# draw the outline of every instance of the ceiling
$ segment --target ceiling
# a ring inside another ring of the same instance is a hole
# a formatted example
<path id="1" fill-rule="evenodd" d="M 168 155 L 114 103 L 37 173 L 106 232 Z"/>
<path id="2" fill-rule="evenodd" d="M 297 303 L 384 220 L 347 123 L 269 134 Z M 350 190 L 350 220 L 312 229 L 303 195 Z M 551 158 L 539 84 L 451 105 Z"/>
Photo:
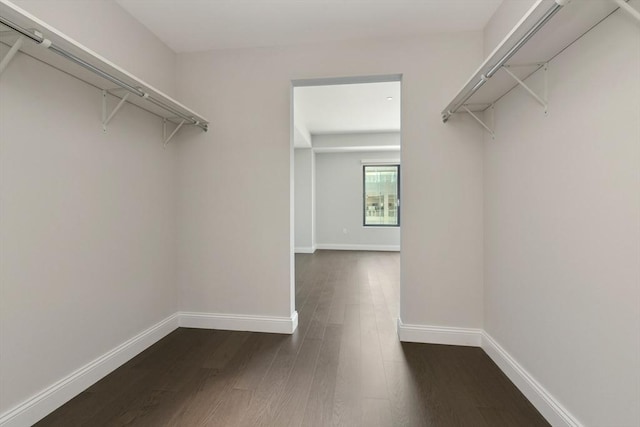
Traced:
<path id="1" fill-rule="evenodd" d="M 400 82 L 381 82 L 383 83 L 345 84 L 325 86 L 307 86 L 294 88 L 294 120 L 296 127 L 302 131 L 314 135 L 332 133 L 347 133 L 370 132 L 400 131 L 400 87 Z"/>
<path id="2" fill-rule="evenodd" d="M 438 32 L 481 31 L 503 0 L 179 0 L 115 0 L 177 53 L 219 49 L 273 46 L 408 36 Z"/>

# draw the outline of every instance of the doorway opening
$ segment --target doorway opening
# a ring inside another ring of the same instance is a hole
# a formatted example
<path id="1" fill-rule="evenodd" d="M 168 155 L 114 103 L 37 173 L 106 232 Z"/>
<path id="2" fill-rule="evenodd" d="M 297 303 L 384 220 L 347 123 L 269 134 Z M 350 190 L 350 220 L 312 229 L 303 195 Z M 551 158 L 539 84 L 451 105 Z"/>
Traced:
<path id="1" fill-rule="evenodd" d="M 386 289 L 388 299 L 393 302 L 390 314 L 396 319 L 399 311 L 399 268 L 401 248 L 401 196 L 402 192 L 401 161 L 401 75 L 297 80 L 292 81 L 291 100 L 290 159 L 291 243 L 291 302 L 292 312 L 301 308 L 301 303 L 312 291 L 310 282 L 332 273 L 313 271 L 314 263 L 322 257 L 325 270 L 328 262 L 335 262 L 337 268 L 345 259 L 360 264 L 363 268 L 349 270 L 360 272 L 351 274 L 370 274 L 364 267 L 372 263 L 389 263 L 388 274 L 397 278 L 395 288 Z M 337 276 L 326 280 L 347 280 Z"/>

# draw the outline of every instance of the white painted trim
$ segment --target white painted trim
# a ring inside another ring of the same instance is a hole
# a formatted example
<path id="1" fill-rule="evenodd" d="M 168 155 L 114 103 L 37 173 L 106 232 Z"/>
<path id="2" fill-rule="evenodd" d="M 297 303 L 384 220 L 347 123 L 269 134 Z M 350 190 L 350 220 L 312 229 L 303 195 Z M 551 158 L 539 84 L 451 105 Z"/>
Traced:
<path id="1" fill-rule="evenodd" d="M 298 324 L 298 314 L 296 310 L 290 317 L 260 316 L 252 316 L 231 314 L 184 312 L 179 312 L 179 323 L 180 327 L 227 330 L 290 334 L 294 332 Z"/>
<path id="2" fill-rule="evenodd" d="M 367 165 L 398 165 L 401 163 L 399 159 L 362 159 L 360 164 Z"/>
<path id="3" fill-rule="evenodd" d="M 559 427 L 582 427 L 584 426 L 537 381 L 505 350 L 485 331 L 482 331 L 482 348 L 497 365 L 546 419 L 551 425 Z"/>
<path id="4" fill-rule="evenodd" d="M 350 244 L 333 244 L 329 243 L 323 244 L 318 243 L 315 247 L 319 250 L 341 250 L 364 251 L 400 251 L 400 245 L 372 245 Z M 380 227 L 373 227 L 376 228 L 382 228 Z"/>
<path id="5" fill-rule="evenodd" d="M 391 152 L 400 151 L 401 147 L 398 145 L 379 145 L 375 146 L 353 146 L 331 147 L 313 147 L 312 150 L 316 153 L 320 154 L 327 153 L 334 153 L 357 152 Z"/>
<path id="6" fill-rule="evenodd" d="M 80 368 L 13 408 L 0 415 L 0 427 L 14 427 L 32 425 L 134 357 L 179 327 L 177 314 L 173 314 L 155 325 L 140 333 Z"/>
<path id="7" fill-rule="evenodd" d="M 80 368 L 18 405 L 0 415 L 0 427 L 17 427 L 34 424 L 83 391 L 179 327 L 184 327 L 292 334 L 298 326 L 298 313 L 295 312 L 289 317 L 229 315 L 225 314 L 180 312 L 170 316 Z M 481 347 L 536 408 L 552 425 L 562 427 L 584 427 L 581 423 L 537 381 L 505 350 L 486 332 L 481 329 L 404 324 L 399 317 L 397 330 L 400 341 L 437 344 L 471 346 Z"/>
<path id="8" fill-rule="evenodd" d="M 289 317 L 251 316 L 203 313 L 178 312 L 172 315 L 114 348 L 80 368 L 18 405 L 0 415 L 0 427 L 20 427 L 34 424 L 119 367 L 179 327 L 187 327 L 209 329 L 235 330 L 292 334 L 298 326 L 298 315 L 296 311 Z"/>
<path id="9" fill-rule="evenodd" d="M 480 347 L 482 334 L 482 329 L 450 327 L 420 325 L 404 324 L 399 317 L 398 322 L 397 330 L 400 341 L 405 342 L 409 342 L 450 345 L 469 346 Z"/>
<path id="10" fill-rule="evenodd" d="M 581 423 L 548 391 L 537 381 L 505 350 L 485 331 L 480 329 L 404 324 L 399 317 L 397 330 L 400 341 L 405 342 L 470 346 L 481 347 L 487 354 L 544 417 L 552 425 L 558 427 L 584 427 Z"/>
<path id="11" fill-rule="evenodd" d="M 315 245 L 310 247 L 295 247 L 294 252 L 295 253 L 306 253 L 311 254 L 315 253 L 316 249 Z"/>

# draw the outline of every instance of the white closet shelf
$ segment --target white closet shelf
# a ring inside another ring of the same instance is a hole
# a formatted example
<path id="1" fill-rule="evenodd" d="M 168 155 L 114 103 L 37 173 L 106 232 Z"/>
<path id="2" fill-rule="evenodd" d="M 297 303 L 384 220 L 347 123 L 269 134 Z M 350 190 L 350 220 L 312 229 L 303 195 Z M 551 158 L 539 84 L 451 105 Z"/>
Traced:
<path id="1" fill-rule="evenodd" d="M 469 112 L 491 133 L 490 128 L 473 113 L 483 111 L 490 107 L 499 99 L 518 85 L 522 85 L 546 109 L 546 94 L 534 93 L 523 81 L 532 74 L 542 68 L 546 70 L 546 64 L 557 55 L 618 8 L 619 4 L 614 0 L 538 0 L 482 64 L 442 112 L 442 122 L 447 122 L 452 115 L 458 112 Z M 536 29 L 531 36 L 532 29 Z"/>
<path id="2" fill-rule="evenodd" d="M 0 0 L 0 17 L 45 40 L 39 43 L 21 34 L 4 23 L 0 23 L 0 42 L 8 46 L 17 46 L 14 51 L 18 50 L 115 96 L 122 99 L 127 93 L 126 101 L 135 105 L 181 127 L 183 125 L 195 125 L 206 131 L 209 123 L 207 119 L 115 64 L 84 46 L 56 29 L 7 0 Z M 107 120 L 105 103 L 104 127 L 121 106 L 121 103 L 113 111 Z M 90 66 L 82 66 L 65 54 L 68 53 Z M 6 55 L 0 71 L 10 62 L 11 56 Z M 117 81 L 127 84 L 130 89 L 123 88 Z M 99 72 L 88 70 L 92 67 Z M 176 133 L 173 132 L 165 143 Z M 115 78 L 115 83 L 109 76 Z"/>

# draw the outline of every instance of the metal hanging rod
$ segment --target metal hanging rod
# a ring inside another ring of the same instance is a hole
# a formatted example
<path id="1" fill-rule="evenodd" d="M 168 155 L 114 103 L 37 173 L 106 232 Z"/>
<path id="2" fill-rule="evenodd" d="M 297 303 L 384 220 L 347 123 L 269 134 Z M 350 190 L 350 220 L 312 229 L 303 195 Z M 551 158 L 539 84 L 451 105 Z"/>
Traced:
<path id="1" fill-rule="evenodd" d="M 0 23 L 8 27 L 38 44 L 75 63 L 124 89 L 136 95 L 145 99 L 155 105 L 181 118 L 184 124 L 190 124 L 199 127 L 205 131 L 208 131 L 208 125 L 199 121 L 193 117 L 190 117 L 180 112 L 160 101 L 154 98 L 140 88 L 133 86 L 85 61 L 73 54 L 57 46 L 47 39 L 39 32 L 26 29 L 5 18 L 0 15 Z"/>
<path id="2" fill-rule="evenodd" d="M 624 0 L 614 0 L 614 1 L 620 8 L 624 10 L 632 16 L 637 20 L 640 21 L 640 11 L 639 11 L 635 9 Z"/>
<path id="3" fill-rule="evenodd" d="M 127 90 L 132 93 L 141 97 L 144 97 L 145 93 L 138 88 L 132 86 L 92 65 L 72 54 L 52 44 L 48 49 L 67 59 L 98 75 Z"/>
<path id="4" fill-rule="evenodd" d="M 149 96 L 149 97 L 145 98 L 150 102 L 164 109 L 173 113 L 178 117 L 184 121 L 188 122 L 201 128 L 206 131 L 207 129 L 207 125 L 200 122 L 192 117 L 187 116 L 171 108 L 160 101 L 154 98 Z"/>
<path id="5" fill-rule="evenodd" d="M 44 41 L 44 37 L 39 33 L 35 33 L 18 25 L 7 19 L 1 16 L 0 17 L 0 23 L 25 36 L 37 43 L 40 44 Z"/>
<path id="6" fill-rule="evenodd" d="M 442 120 L 446 123 L 450 117 L 462 107 L 494 74 L 504 66 L 506 62 L 510 60 L 518 51 L 565 5 L 567 4 L 569 0 L 555 0 L 553 5 L 547 10 L 541 18 L 537 20 L 533 26 L 489 69 L 486 73 L 480 76 L 480 80 L 465 94 L 463 98 L 456 103 L 452 108 L 443 113 Z"/>

